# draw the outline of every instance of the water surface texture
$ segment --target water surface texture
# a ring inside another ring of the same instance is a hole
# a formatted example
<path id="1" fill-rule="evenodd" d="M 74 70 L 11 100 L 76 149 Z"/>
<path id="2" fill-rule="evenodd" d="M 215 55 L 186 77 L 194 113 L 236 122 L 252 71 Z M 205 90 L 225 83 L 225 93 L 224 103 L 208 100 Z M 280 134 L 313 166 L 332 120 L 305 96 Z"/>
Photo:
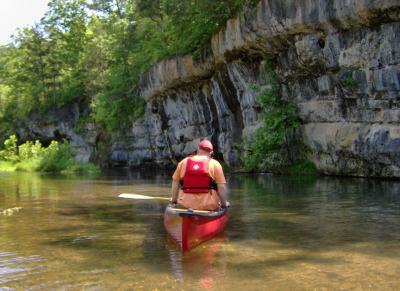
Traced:
<path id="1" fill-rule="evenodd" d="M 52 177 L 26 173 L 0 173 L 0 209 L 23 207 L 20 211 L 8 216 L 0 215 L 0 290 L 22 289 L 105 290 L 117 289 L 138 290 L 300 290 L 350 289 L 393 290 L 400 286 L 400 183 L 395 181 L 333 178 L 305 179 L 282 177 L 233 175 L 229 177 L 232 205 L 228 227 L 222 235 L 183 255 L 165 232 L 162 222 L 163 201 L 136 201 L 116 198 L 118 194 L 124 192 L 158 196 L 168 196 L 170 185 L 170 175 L 144 176 L 138 173 L 126 172 L 113 172 L 96 179 Z"/>

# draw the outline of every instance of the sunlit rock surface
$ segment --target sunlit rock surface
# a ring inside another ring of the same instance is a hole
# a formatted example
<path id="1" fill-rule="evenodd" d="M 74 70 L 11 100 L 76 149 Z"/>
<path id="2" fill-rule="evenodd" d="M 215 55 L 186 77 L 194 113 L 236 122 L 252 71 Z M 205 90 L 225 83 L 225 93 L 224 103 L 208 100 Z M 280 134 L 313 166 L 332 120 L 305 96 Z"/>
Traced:
<path id="1" fill-rule="evenodd" d="M 131 131 L 124 133 L 124 141 L 113 144 L 112 161 L 118 164 L 126 161 L 131 166 L 138 166 L 144 163 L 149 165 L 154 164 L 169 167 L 185 156 L 194 152 L 200 138 L 205 137 L 211 139 L 216 148 L 215 150 L 229 165 L 236 165 L 239 158 L 234 146 L 240 144 L 244 138 L 250 137 L 254 130 L 259 124 L 259 108 L 254 95 L 248 87 L 257 80 L 255 73 L 258 69 L 258 64 L 239 62 L 227 64 L 219 70 L 209 79 L 186 85 L 182 88 L 178 87 L 168 90 L 166 95 L 156 95 L 148 99 L 144 121 L 133 126 Z"/>
<path id="2" fill-rule="evenodd" d="M 251 136 L 260 124 L 260 109 L 250 85 L 261 81 L 260 62 L 265 58 L 277 60 L 277 72 L 282 80 L 284 97 L 293 100 L 298 104 L 302 121 L 303 140 L 311 149 L 310 157 L 321 171 L 328 174 L 367 176 L 400 177 L 400 129 L 399 125 L 400 109 L 400 2 L 396 0 L 324 0 L 263 0 L 254 8 L 249 8 L 241 15 L 228 21 L 225 28 L 213 36 L 209 50 L 199 59 L 187 56 L 161 61 L 142 77 L 138 90 L 147 102 L 146 113 L 143 121 L 133 125 L 130 131 L 124 133 L 124 139 L 112 144 L 111 163 L 122 165 L 139 166 L 146 164 L 169 167 L 184 156 L 193 152 L 200 138 L 207 137 L 214 142 L 218 157 L 231 166 L 239 165 L 240 157 L 240 143 Z"/>

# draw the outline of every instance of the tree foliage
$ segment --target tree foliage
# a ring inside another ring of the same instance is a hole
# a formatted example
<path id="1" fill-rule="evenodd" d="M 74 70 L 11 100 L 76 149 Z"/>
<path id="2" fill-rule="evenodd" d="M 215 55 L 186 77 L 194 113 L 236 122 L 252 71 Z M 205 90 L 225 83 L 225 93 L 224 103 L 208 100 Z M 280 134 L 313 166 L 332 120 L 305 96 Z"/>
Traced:
<path id="1" fill-rule="evenodd" d="M 17 119 L 22 119 L 32 112 L 45 112 L 50 109 L 74 102 L 87 106 L 91 105 L 91 119 L 109 131 L 115 131 L 141 116 L 145 103 L 132 92 L 140 77 L 153 64 L 160 59 L 187 53 L 195 53 L 208 42 L 211 36 L 225 24 L 226 20 L 241 10 L 246 4 L 257 2 L 253 0 L 73 0 L 50 0 L 47 12 L 39 23 L 32 27 L 21 29 L 11 45 L 0 47 L 0 137 L 8 133 Z"/>

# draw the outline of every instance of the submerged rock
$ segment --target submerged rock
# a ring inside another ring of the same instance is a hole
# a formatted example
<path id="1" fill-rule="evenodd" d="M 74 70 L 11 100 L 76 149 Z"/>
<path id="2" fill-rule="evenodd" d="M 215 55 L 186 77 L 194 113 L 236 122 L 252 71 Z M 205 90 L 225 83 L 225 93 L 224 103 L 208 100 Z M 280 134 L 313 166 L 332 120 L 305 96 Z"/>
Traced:
<path id="1" fill-rule="evenodd" d="M 19 212 L 22 208 L 23 207 L 14 207 L 12 208 L 11 208 L 0 210 L 0 215 L 7 216 L 11 216 Z"/>

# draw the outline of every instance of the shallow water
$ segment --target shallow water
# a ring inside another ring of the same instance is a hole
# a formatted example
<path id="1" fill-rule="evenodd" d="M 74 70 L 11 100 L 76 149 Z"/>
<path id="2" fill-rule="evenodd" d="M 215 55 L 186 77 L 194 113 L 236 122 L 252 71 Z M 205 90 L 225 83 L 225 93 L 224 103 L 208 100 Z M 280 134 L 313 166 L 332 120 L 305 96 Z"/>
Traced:
<path id="1" fill-rule="evenodd" d="M 125 192 L 167 197 L 170 186 L 169 175 L 145 176 L 138 173 L 120 171 L 113 172 L 96 179 L 52 177 L 26 173 L 0 173 L 0 209 L 23 207 L 11 216 L 0 216 L 0 290 L 19 289 L 108 290 L 112 289 L 145 290 L 297 290 L 353 289 L 396 290 L 400 284 L 400 182 L 365 179 L 323 178 L 309 180 L 284 177 L 234 175 L 229 177 L 232 205 L 228 227 L 222 235 L 183 255 L 171 239 L 167 237 L 162 222 L 163 201 L 136 201 L 116 198 L 117 194 Z"/>

